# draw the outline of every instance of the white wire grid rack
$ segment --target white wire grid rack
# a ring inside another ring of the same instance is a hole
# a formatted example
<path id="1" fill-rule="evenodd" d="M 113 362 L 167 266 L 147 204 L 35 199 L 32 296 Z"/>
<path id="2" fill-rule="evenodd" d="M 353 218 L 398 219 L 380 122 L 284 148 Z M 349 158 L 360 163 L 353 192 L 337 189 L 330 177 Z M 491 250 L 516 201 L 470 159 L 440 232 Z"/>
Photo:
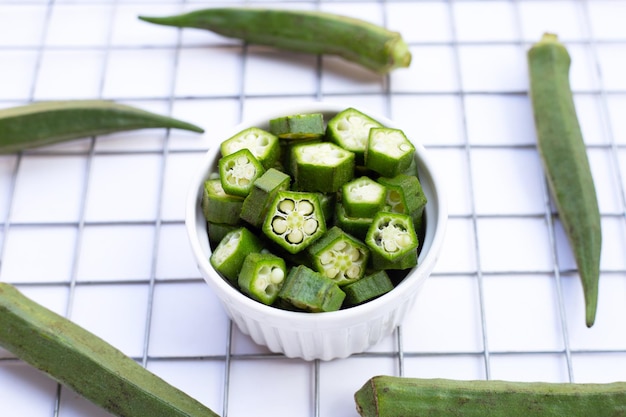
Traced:
<path id="1" fill-rule="evenodd" d="M 369 377 L 379 374 L 466 379 L 541 380 L 559 382 L 606 382 L 626 379 L 626 282 L 625 178 L 626 50 L 626 1 L 467 1 L 405 0 L 244 2 L 156 1 L 1 1 L 0 6 L 0 107 L 7 107 L 37 100 L 81 98 L 113 99 L 195 122 L 209 131 L 203 138 L 182 132 L 154 130 L 111 135 L 0 157 L 0 280 L 13 283 L 35 300 L 83 325 L 223 416 L 356 416 L 352 395 Z M 187 247 L 182 211 L 188 175 L 219 132 L 269 106 L 322 99 L 369 107 L 411 127 L 410 134 L 422 141 L 437 163 L 448 190 L 451 221 L 440 262 L 402 328 L 368 352 L 330 362 L 291 360 L 256 346 L 230 324 L 197 272 Z M 604 236 L 600 301 L 597 323 L 592 329 L 584 328 L 582 294 L 571 255 L 548 195 L 537 154 L 527 91 L 525 51 L 546 30 L 557 32 L 573 56 L 572 83 L 598 192 Z M 210 6 L 248 4 L 320 9 L 361 17 L 403 32 L 415 56 L 412 67 L 381 78 L 332 57 L 314 57 L 245 45 L 204 32 L 151 26 L 135 19 L 138 14 L 163 15 Z M 0 349 L 0 416 L 103 416 L 108 415 Z"/>

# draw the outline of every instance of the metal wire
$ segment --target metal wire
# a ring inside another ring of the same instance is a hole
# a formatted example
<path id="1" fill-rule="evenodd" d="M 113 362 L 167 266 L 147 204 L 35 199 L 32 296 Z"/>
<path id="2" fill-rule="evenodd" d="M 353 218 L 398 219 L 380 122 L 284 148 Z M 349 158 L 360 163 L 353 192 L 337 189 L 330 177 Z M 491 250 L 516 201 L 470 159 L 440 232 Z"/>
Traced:
<path id="1" fill-rule="evenodd" d="M 390 352 L 366 352 L 354 356 L 358 358 L 388 357 L 396 363 L 398 375 L 406 375 L 406 358 L 441 356 L 468 356 L 481 357 L 485 379 L 492 378 L 492 358 L 497 355 L 529 354 L 533 355 L 552 354 L 562 356 L 566 364 L 568 381 L 575 382 L 573 355 L 584 353 L 626 353 L 623 349 L 572 349 L 562 286 L 563 276 L 575 272 L 560 268 L 555 233 L 556 214 L 552 210 L 548 187 L 543 183 L 543 213 L 517 215 L 483 214 L 478 212 L 475 202 L 472 152 L 485 148 L 508 149 L 534 149 L 534 145 L 483 145 L 471 143 L 466 113 L 466 98 L 477 95 L 524 96 L 527 91 L 468 91 L 463 83 L 460 48 L 469 45 L 515 45 L 524 51 L 529 45 L 523 38 L 520 11 L 521 0 L 508 0 L 514 11 L 516 41 L 465 41 L 460 38 L 456 27 L 455 5 L 463 0 L 449 0 L 441 2 L 447 6 L 447 17 L 451 30 L 451 40 L 443 42 L 424 42 L 412 46 L 445 46 L 451 48 L 458 91 L 411 92 L 407 93 L 393 91 L 389 77 L 384 80 L 382 92 L 328 93 L 322 91 L 323 59 L 318 57 L 316 63 L 316 88 L 311 98 L 319 100 L 345 96 L 383 97 L 386 115 L 392 116 L 392 98 L 399 96 L 442 95 L 458 97 L 461 106 L 462 126 L 462 143 L 456 144 L 428 145 L 433 149 L 452 149 L 462 151 L 467 167 L 470 200 L 468 214 L 452 214 L 450 219 L 465 220 L 471 223 L 475 270 L 458 274 L 477 280 L 481 346 L 480 351 L 407 351 L 404 341 L 407 330 L 400 326 L 394 335 L 395 349 Z M 165 178 L 168 156 L 179 153 L 200 154 L 203 150 L 170 149 L 170 132 L 165 132 L 163 148 L 156 151 L 115 151 L 96 149 L 97 138 L 92 138 L 87 151 L 36 150 L 17 155 L 11 178 L 7 215 L 2 224 L 3 240 L 0 249 L 0 259 L 4 259 L 8 234 L 13 227 L 34 226 L 38 227 L 59 226 L 59 222 L 14 222 L 12 214 L 17 178 L 24 156 L 42 156 L 83 155 L 85 180 L 81 193 L 83 197 L 77 222 L 60 223 L 75 228 L 77 232 L 69 281 L 47 282 L 36 281 L 20 282 L 19 286 L 46 286 L 65 287 L 69 290 L 65 316 L 72 318 L 76 287 L 100 284 L 120 285 L 131 282 L 117 279 L 91 281 L 78 279 L 78 269 L 84 230 L 92 225 L 149 225 L 155 229 L 149 277 L 131 281 L 149 287 L 141 357 L 134 358 L 144 366 L 153 361 L 184 360 L 215 361 L 223 364 L 224 370 L 221 416 L 229 415 L 233 361 L 248 360 L 281 360 L 283 356 L 270 353 L 241 354 L 233 351 L 234 324 L 229 324 L 224 354 L 207 357 L 193 357 L 173 355 L 150 355 L 150 348 L 155 286 L 169 282 L 194 283 L 202 280 L 193 276 L 183 280 L 157 279 L 157 267 L 161 230 L 164 225 L 181 225 L 182 221 L 164 219 L 162 211 Z M 522 274 L 550 274 L 554 280 L 557 307 L 563 342 L 563 349 L 532 351 L 495 351 L 491 348 L 484 288 L 485 276 Z M 89 221 L 86 217 L 86 204 L 93 162 L 98 156 L 111 154 L 145 154 L 158 155 L 160 159 L 160 176 L 156 180 L 158 184 L 157 211 L 154 221 L 117 221 L 109 222 Z M 483 269 L 478 229 L 481 219 L 496 219 L 539 218 L 544 220 L 549 239 L 551 267 L 548 271 L 539 270 L 491 272 Z M 610 121 L 608 96 L 625 92 L 605 87 L 599 66 L 598 45 L 616 43 L 624 44 L 625 40 L 595 39 L 589 15 L 590 1 L 586 0 L 579 3 L 585 37 L 581 40 L 571 40 L 570 44 L 587 46 L 590 50 L 598 82 L 596 89 L 575 94 L 597 96 L 601 107 L 602 125 L 607 138 L 605 143 L 587 145 L 591 149 L 599 149 L 608 152 L 619 190 L 620 213 L 602 213 L 602 219 L 619 218 L 626 222 L 626 190 L 619 153 L 626 148 L 626 144 L 617 142 Z M 39 2 L 26 2 L 15 0 L 1 3 L 12 5 L 32 4 L 46 8 L 42 34 L 37 46 L 0 46 L 0 51 L 17 49 L 35 51 L 36 63 L 28 101 L 34 100 L 37 78 L 44 52 L 58 50 L 98 50 L 104 53 L 99 90 L 102 97 L 110 54 L 115 50 L 156 48 L 160 45 L 138 46 L 121 46 L 112 44 L 112 34 L 115 15 L 122 2 L 116 0 L 102 3 L 110 6 L 110 20 L 106 43 L 102 46 L 87 46 L 57 47 L 45 44 L 54 7 L 65 2 L 50 0 L 44 5 Z M 228 98 L 237 100 L 240 121 L 243 114 L 246 101 L 251 98 L 289 98 L 293 95 L 263 95 L 248 93 L 244 82 L 248 67 L 248 45 L 243 45 L 241 50 L 239 90 L 236 95 L 179 97 L 176 93 L 175 85 L 181 52 L 191 47 L 185 44 L 180 30 L 174 46 L 166 46 L 174 51 L 172 80 L 166 97 L 133 97 L 133 101 L 159 100 L 167 102 L 167 112 L 171 114 L 177 100 L 200 100 Z M 312 370 L 311 415 L 315 417 L 322 415 L 321 391 L 323 363 L 315 361 L 310 364 Z M 360 3 L 374 3 L 380 7 L 384 24 L 387 24 L 387 9 L 392 0 L 365 0 Z M 53 417 L 59 417 L 64 390 L 57 386 Z M 603 270 L 602 274 L 625 274 L 626 270 Z M 181 10 L 190 4 L 183 0 L 169 3 L 179 5 Z M 315 7 L 320 8 L 326 0 L 310 0 Z M 443 275 L 452 277 L 454 273 L 433 273 L 433 280 Z M 0 372 L 3 363 L 16 360 L 13 358 L 0 358 Z M 208 3 L 193 3 L 197 8 L 212 4 Z M 418 0 L 396 0 L 396 2 L 409 2 Z M 293 3 L 288 0 L 278 0 L 283 3 Z M 0 103 L 9 101 L 0 97 Z"/>

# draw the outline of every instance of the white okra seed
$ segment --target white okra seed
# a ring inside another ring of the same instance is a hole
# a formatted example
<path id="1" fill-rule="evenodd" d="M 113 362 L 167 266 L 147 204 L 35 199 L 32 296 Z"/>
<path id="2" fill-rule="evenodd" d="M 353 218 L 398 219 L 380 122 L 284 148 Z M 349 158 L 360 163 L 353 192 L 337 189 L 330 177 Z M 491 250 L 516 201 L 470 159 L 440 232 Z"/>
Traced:
<path id="1" fill-rule="evenodd" d="M 314 212 L 314 207 L 312 203 L 306 200 L 303 200 L 298 203 L 298 212 L 303 215 L 309 215 Z"/>
<path id="2" fill-rule="evenodd" d="M 315 233 L 316 232 L 318 228 L 318 224 L 317 220 L 313 219 L 307 219 L 304 224 L 303 227 L 304 233 L 308 234 L 306 235 L 311 235 Z"/>
<path id="3" fill-rule="evenodd" d="M 303 242 L 304 236 L 302 232 L 302 231 L 296 229 L 292 231 L 287 235 L 287 239 L 290 243 L 295 244 Z"/>
<path id="4" fill-rule="evenodd" d="M 284 218 L 276 216 L 272 221 L 272 230 L 279 235 L 285 233 L 287 230 L 287 222 Z"/>

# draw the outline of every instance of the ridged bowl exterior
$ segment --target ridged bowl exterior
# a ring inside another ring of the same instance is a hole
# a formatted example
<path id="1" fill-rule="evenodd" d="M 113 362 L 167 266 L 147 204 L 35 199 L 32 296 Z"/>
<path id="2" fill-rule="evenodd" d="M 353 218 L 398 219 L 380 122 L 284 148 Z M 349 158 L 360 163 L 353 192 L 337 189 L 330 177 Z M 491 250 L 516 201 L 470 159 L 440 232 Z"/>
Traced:
<path id="1" fill-rule="evenodd" d="M 425 212 L 426 228 L 417 267 L 413 268 L 397 287 L 383 296 L 359 306 L 334 312 L 322 313 L 308 313 L 287 311 L 264 305 L 245 296 L 223 279 L 214 269 L 209 261 L 211 250 L 207 237 L 206 224 L 200 205 L 204 181 L 215 171 L 220 154 L 217 144 L 247 127 L 254 126 L 267 129 L 269 119 L 291 114 L 306 113 L 323 113 L 327 120 L 348 106 L 321 102 L 316 102 L 306 105 L 275 110 L 263 116 L 236 126 L 208 151 L 193 178 L 187 201 L 185 221 L 190 244 L 201 274 L 220 300 L 227 314 L 241 331 L 250 336 L 255 343 L 266 346 L 270 350 L 293 358 L 331 360 L 363 352 L 390 334 L 400 325 L 434 267 L 443 242 L 447 219 L 446 202 L 438 180 L 422 145 L 412 139 L 415 146 L 419 178 L 428 200 Z M 389 127 L 403 128 L 387 118 L 357 106 L 353 106 Z"/>

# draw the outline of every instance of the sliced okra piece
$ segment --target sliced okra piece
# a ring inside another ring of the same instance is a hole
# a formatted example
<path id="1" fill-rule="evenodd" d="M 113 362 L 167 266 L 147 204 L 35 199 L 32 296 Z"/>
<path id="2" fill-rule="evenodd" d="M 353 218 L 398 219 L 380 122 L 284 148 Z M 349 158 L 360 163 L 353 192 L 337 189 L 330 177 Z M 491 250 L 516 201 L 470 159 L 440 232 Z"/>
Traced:
<path id="1" fill-rule="evenodd" d="M 274 166 L 279 159 L 280 155 L 280 147 L 278 137 L 267 131 L 256 127 L 249 127 L 222 142 L 220 146 L 221 155 L 226 156 L 242 149 L 248 149 L 263 166 L 266 169 Z"/>
<path id="2" fill-rule="evenodd" d="M 308 140 L 321 138 L 325 133 L 324 119 L 322 113 L 312 113 L 308 114 L 298 114 L 274 118 L 269 121 L 269 128 L 271 133 L 284 140 Z"/>
<path id="3" fill-rule="evenodd" d="M 334 217 L 335 206 L 337 199 L 336 193 L 317 193 L 322 211 L 324 214 L 324 216 L 327 226 L 329 225 Z"/>
<path id="4" fill-rule="evenodd" d="M 399 174 L 392 178 L 384 177 L 378 178 L 377 182 L 383 185 L 387 188 L 386 203 L 390 208 L 390 212 L 409 214 L 413 220 L 415 229 L 420 230 L 423 220 L 423 214 L 425 206 L 427 202 L 427 198 L 423 191 L 421 184 L 418 178 L 414 176 L 405 174 Z"/>
<path id="5" fill-rule="evenodd" d="M 309 193 L 293 191 L 279 191 L 270 206 L 262 227 L 262 231 L 266 236 L 288 252 L 292 254 L 298 253 L 307 247 L 326 232 L 325 221 L 317 193 Z"/>
<path id="6" fill-rule="evenodd" d="M 284 282 L 287 272 L 285 261 L 281 258 L 270 253 L 250 253 L 245 258 L 238 279 L 238 285 L 242 292 L 254 299 L 266 305 L 270 305 L 276 300 L 278 293 Z"/>
<path id="7" fill-rule="evenodd" d="M 308 143 L 295 146 L 292 149 L 291 171 L 297 188 L 303 190 L 327 193 L 338 191 L 345 182 L 352 180 L 354 175 L 355 157 L 353 153 L 342 148 L 335 144 L 328 142 L 320 142 L 318 143 Z"/>
<path id="8" fill-rule="evenodd" d="M 369 257 L 369 249 L 365 244 L 347 233 L 345 233 L 340 227 L 335 226 L 330 229 L 307 249 L 311 258 L 312 264 L 316 270 L 334 281 L 337 285 L 342 286 L 358 280 L 364 276 Z"/>
<path id="9" fill-rule="evenodd" d="M 291 268 L 278 295 L 279 298 L 300 309 L 311 312 L 326 312 L 339 310 L 345 298 L 345 294 L 334 281 L 315 271 L 303 265 L 299 265 Z"/>
<path id="10" fill-rule="evenodd" d="M 409 215 L 397 213 L 379 212 L 374 218 L 372 223 L 368 230 L 365 240 L 365 244 L 370 248 L 371 254 L 371 264 L 372 268 L 377 270 L 394 269 L 406 269 L 417 265 L 417 250 L 419 243 L 418 238 L 413 225 L 413 220 Z"/>
<path id="11" fill-rule="evenodd" d="M 363 165 L 365 152 L 368 142 L 370 128 L 383 127 L 382 124 L 358 110 L 351 108 L 347 108 L 334 116 L 328 122 L 326 133 L 327 138 L 341 147 L 354 153 L 356 165 Z"/>
<path id="12" fill-rule="evenodd" d="M 260 252 L 263 248 L 262 243 L 258 237 L 246 227 L 240 227 L 228 233 L 220 242 L 210 256 L 210 262 L 215 269 L 228 280 L 235 285 L 237 284 L 238 276 L 246 256 L 251 253 L 256 252 Z"/>
<path id="13" fill-rule="evenodd" d="M 390 128 L 372 128 L 369 133 L 368 142 L 365 153 L 365 166 L 383 176 L 389 177 L 393 177 L 407 170 L 414 159 L 415 151 L 415 147 L 407 138 L 402 130 Z"/>
<path id="14" fill-rule="evenodd" d="M 220 178 L 222 186 L 226 193 L 243 197 L 247 196 L 252 188 L 255 180 L 262 175 L 265 171 L 262 164 L 254 157 L 250 150 L 243 148 L 231 154 L 221 157 L 218 163 Z"/>
<path id="15" fill-rule="evenodd" d="M 367 217 L 371 218 L 386 205 L 386 190 L 385 186 L 377 182 L 366 176 L 362 176 L 344 184 L 342 187 L 342 201 L 346 214 L 351 217 Z"/>
<path id="16" fill-rule="evenodd" d="M 274 168 L 270 168 L 254 181 L 253 186 L 249 193 L 245 198 L 241 210 L 240 217 L 255 227 L 261 227 L 266 216 L 269 205 L 271 204 L 278 191 L 289 189 L 291 178 L 286 174 Z"/>
<path id="17" fill-rule="evenodd" d="M 244 199 L 241 197 L 228 194 L 224 191 L 219 178 L 213 178 L 205 181 L 204 186 L 203 196 L 201 204 L 204 216 L 208 222 L 215 223 L 236 225 L 241 223 L 240 214 Z"/>
<path id="18" fill-rule="evenodd" d="M 346 293 L 345 304 L 351 306 L 358 305 L 376 298 L 392 290 L 394 286 L 388 275 L 384 270 L 380 270 L 364 277 L 354 282 L 344 286 L 342 290 Z"/>
<path id="19" fill-rule="evenodd" d="M 334 219 L 334 224 L 346 232 L 364 241 L 368 230 L 372 222 L 372 217 L 352 217 L 347 215 L 345 208 L 342 202 L 337 202 L 335 206 Z"/>
<path id="20" fill-rule="evenodd" d="M 207 222 L 207 231 L 210 244 L 214 247 L 218 245 L 221 240 L 230 232 L 240 227 L 239 225 L 226 224 L 222 223 Z"/>

